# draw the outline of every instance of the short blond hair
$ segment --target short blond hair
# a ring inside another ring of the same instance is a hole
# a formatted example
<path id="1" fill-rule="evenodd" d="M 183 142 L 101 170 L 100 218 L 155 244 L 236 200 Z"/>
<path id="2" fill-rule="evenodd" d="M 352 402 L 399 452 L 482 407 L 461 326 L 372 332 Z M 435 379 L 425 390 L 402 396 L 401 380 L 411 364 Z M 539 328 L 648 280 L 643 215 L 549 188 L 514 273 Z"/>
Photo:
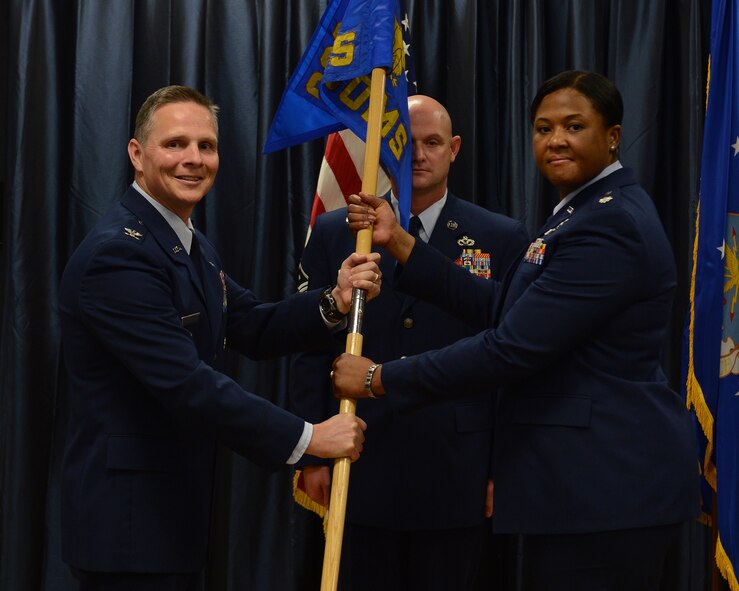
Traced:
<path id="1" fill-rule="evenodd" d="M 218 130 L 218 114 L 219 108 L 212 100 L 193 88 L 185 86 L 172 85 L 161 88 L 150 95 L 145 101 L 139 110 L 136 119 L 134 137 L 140 144 L 145 144 L 153 125 L 153 115 L 156 110 L 165 105 L 175 103 L 192 102 L 205 107 L 210 111 L 217 134 Z"/>

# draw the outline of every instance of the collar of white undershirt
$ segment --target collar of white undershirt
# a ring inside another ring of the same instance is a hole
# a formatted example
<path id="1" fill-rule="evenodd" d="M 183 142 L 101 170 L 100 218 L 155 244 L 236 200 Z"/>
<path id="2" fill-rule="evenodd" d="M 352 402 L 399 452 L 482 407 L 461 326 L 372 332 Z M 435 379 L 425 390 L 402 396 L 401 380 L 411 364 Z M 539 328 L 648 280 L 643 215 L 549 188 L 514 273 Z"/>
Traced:
<path id="1" fill-rule="evenodd" d="M 194 228 L 189 217 L 186 225 L 180 217 L 157 201 L 143 190 L 137 182 L 133 180 L 132 187 L 136 190 L 157 210 L 172 228 L 177 235 L 185 249 L 189 253 L 191 248 L 193 232 Z"/>
<path id="2" fill-rule="evenodd" d="M 428 207 L 417 216 L 421 223 L 423 233 L 419 236 L 427 243 L 436 224 L 447 199 L 448 193 L 446 189 L 443 197 Z M 399 218 L 399 207 L 397 197 L 391 192 L 391 203 L 395 212 L 397 220 Z"/>
<path id="3" fill-rule="evenodd" d="M 560 211 L 564 207 L 578 194 L 587 187 L 618 170 L 623 168 L 619 160 L 609 165 L 602 170 L 600 174 L 567 195 L 557 204 L 553 211 L 553 215 Z"/>

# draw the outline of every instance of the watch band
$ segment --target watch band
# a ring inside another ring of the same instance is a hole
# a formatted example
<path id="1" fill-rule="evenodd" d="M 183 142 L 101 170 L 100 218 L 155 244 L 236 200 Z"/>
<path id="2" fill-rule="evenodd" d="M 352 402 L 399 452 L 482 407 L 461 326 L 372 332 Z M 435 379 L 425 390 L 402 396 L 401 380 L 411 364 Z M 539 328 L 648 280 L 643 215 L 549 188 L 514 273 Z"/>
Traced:
<path id="1" fill-rule="evenodd" d="M 374 394 L 371 387 L 372 381 L 374 374 L 377 369 L 382 364 L 372 364 L 368 369 L 365 377 L 364 386 L 365 391 L 370 398 L 376 398 L 381 397 Z"/>
<path id="2" fill-rule="evenodd" d="M 335 298 L 332 296 L 333 286 L 328 286 L 321 294 L 319 304 L 322 313 L 325 319 L 331 322 L 337 323 L 344 319 L 345 315 L 339 311 Z"/>

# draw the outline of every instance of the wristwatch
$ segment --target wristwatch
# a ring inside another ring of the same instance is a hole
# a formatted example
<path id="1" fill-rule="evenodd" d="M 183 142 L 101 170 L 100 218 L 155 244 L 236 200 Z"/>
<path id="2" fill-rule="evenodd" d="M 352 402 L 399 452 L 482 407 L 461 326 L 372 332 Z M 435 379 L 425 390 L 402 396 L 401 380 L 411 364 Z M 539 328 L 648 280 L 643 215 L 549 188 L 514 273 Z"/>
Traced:
<path id="1" fill-rule="evenodd" d="M 321 294 L 319 302 L 320 309 L 325 319 L 330 322 L 340 322 L 345 316 L 345 314 L 341 313 L 337 306 L 336 300 L 333 296 L 332 293 L 334 286 L 328 286 Z"/>

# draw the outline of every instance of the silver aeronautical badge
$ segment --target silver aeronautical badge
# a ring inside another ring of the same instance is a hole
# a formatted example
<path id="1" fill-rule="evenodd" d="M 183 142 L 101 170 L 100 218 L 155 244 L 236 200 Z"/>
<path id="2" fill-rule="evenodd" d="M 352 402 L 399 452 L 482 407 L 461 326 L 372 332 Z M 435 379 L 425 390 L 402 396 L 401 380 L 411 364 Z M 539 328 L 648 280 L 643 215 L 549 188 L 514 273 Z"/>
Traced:
<path id="1" fill-rule="evenodd" d="M 142 234 L 135 230 L 131 229 L 127 227 L 124 227 L 124 233 L 128 236 L 138 240 L 142 237 Z"/>
<path id="2" fill-rule="evenodd" d="M 551 228 L 544 232 L 544 236 L 547 236 L 558 229 L 570 220 L 570 218 L 565 218 L 565 219 L 559 222 L 555 227 Z"/>

